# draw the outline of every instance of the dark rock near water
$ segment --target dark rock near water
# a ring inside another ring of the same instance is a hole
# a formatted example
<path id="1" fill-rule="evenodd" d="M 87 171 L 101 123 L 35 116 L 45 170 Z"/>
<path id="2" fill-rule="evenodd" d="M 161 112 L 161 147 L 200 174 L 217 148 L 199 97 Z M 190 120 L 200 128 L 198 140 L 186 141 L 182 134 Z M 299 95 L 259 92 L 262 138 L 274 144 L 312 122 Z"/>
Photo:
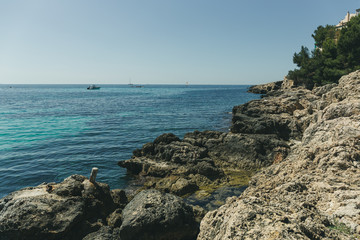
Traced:
<path id="1" fill-rule="evenodd" d="M 309 107 L 314 101 L 319 100 L 320 97 L 314 94 L 309 90 L 301 88 L 297 88 L 289 92 L 284 93 L 278 96 L 266 97 L 260 100 L 255 100 L 233 108 L 233 124 L 230 131 L 234 133 L 259 134 L 275 134 L 280 138 L 285 140 L 294 139 L 301 139 L 303 132 L 310 123 L 309 112 Z"/>
<path id="2" fill-rule="evenodd" d="M 186 134 L 183 141 L 199 146 L 205 147 L 207 149 L 208 155 L 212 160 L 214 158 L 215 166 L 221 169 L 257 169 L 272 164 L 276 154 L 279 156 L 280 152 L 286 156 L 287 143 L 283 140 L 274 135 L 245 134 L 225 133 L 214 131 L 206 131 L 202 132 L 196 131 L 191 133 Z"/>
<path id="3" fill-rule="evenodd" d="M 0 200 L 0 239 L 80 239 L 90 232 L 97 230 L 102 226 L 108 214 L 112 212 L 115 208 L 110 192 L 108 184 L 97 183 L 93 184 L 84 176 L 74 175 L 57 184 L 45 184 L 35 187 L 26 188 L 12 193 Z"/>
<path id="4" fill-rule="evenodd" d="M 153 239 L 173 239 L 186 240 L 195 239 L 199 229 L 199 222 L 196 222 L 192 207 L 184 203 L 182 199 L 173 195 L 161 193 L 155 190 L 140 191 L 129 204 L 124 191 L 118 189 L 110 191 L 109 186 L 101 183 L 91 183 L 86 177 L 78 175 L 72 175 L 60 183 L 44 184 L 34 187 L 26 188 L 12 193 L 0 200 L 0 240 L 24 239 L 28 240 L 37 239 L 96 239 L 100 240 Z"/>
<path id="5" fill-rule="evenodd" d="M 182 141 L 179 138 L 172 134 L 163 134 L 154 140 L 154 142 L 145 144 L 142 149 L 139 149 L 134 152 L 132 159 L 121 161 L 118 164 L 123 167 L 127 168 L 132 173 L 150 177 L 159 177 L 165 180 L 161 182 L 156 182 L 149 181 L 145 186 L 155 187 L 166 192 L 171 192 L 178 195 L 184 195 L 196 191 L 199 187 L 196 182 L 196 179 L 202 178 L 207 179 L 210 181 L 221 178 L 225 175 L 220 168 L 216 167 L 214 160 L 209 157 L 208 152 L 208 148 L 198 143 L 192 144 L 189 139 Z"/>
<path id="6" fill-rule="evenodd" d="M 219 185 L 225 184 L 230 180 L 225 172 L 237 170 L 254 170 L 271 164 L 277 159 L 282 159 L 286 157 L 288 146 L 286 142 L 275 134 L 262 135 L 258 134 L 247 134 L 227 133 L 215 131 L 194 132 L 185 134 L 183 141 L 172 135 L 166 134 L 157 138 L 166 139 L 169 135 L 171 140 L 155 140 L 154 142 L 145 144 L 142 149 L 138 149 L 131 159 L 124 161 L 119 161 L 118 165 L 128 169 L 131 173 L 149 177 L 144 185 L 149 188 L 154 188 L 181 196 L 193 193 L 204 186 L 211 185 Z"/>
<path id="7" fill-rule="evenodd" d="M 136 195 L 132 201 L 124 208 L 122 220 L 123 222 L 120 229 L 120 235 L 122 240 L 133 240 L 137 239 L 148 240 L 180 240 L 195 239 L 198 232 L 198 225 L 195 220 L 192 208 L 184 203 L 182 199 L 173 195 L 162 193 L 156 190 L 145 190 Z"/>

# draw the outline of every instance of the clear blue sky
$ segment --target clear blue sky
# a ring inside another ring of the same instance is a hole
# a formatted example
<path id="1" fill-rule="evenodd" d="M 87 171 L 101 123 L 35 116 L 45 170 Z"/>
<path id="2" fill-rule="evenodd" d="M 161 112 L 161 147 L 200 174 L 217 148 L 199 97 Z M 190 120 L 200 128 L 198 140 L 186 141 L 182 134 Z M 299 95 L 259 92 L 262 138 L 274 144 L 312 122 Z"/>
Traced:
<path id="1" fill-rule="evenodd" d="M 128 84 L 131 77 L 133 83 L 150 84 L 183 84 L 187 81 L 191 84 L 257 84 L 280 80 L 293 68 L 292 55 L 304 45 L 312 49 L 313 43 L 311 35 L 318 25 L 336 24 L 346 15 L 347 11 L 353 12 L 360 7 L 360 0 L 301 0 L 150 0 L 0 0 L 0 84 L 14 84 L 23 83 L 50 84 L 67 83 Z"/>

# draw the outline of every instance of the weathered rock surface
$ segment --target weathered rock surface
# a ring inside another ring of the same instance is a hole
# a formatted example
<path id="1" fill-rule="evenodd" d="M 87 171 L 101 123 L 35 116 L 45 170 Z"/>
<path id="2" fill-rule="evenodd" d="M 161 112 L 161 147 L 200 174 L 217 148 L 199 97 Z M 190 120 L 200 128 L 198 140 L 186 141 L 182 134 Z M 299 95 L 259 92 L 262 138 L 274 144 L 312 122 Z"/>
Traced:
<path id="1" fill-rule="evenodd" d="M 261 135 L 228 133 L 213 131 L 206 131 L 202 132 L 196 131 L 185 135 L 183 141 L 172 134 L 163 134 L 158 138 L 171 140 L 160 141 L 156 138 L 154 142 L 145 144 L 142 149 L 135 150 L 132 158 L 125 161 L 119 161 L 119 165 L 126 168 L 132 173 L 153 178 L 148 178 L 144 185 L 148 188 L 152 188 L 182 196 L 193 193 L 210 185 L 215 188 L 228 183 L 232 181 L 230 173 L 241 170 L 254 170 L 271 164 L 275 160 L 286 156 L 288 147 L 285 141 L 281 139 L 275 134 Z"/>
<path id="2" fill-rule="evenodd" d="M 83 238 L 83 240 L 121 240 L 120 237 L 120 229 L 118 228 L 113 228 L 106 226 L 102 226 L 98 231 L 90 233 Z"/>
<path id="3" fill-rule="evenodd" d="M 198 231 L 198 223 L 196 223 L 192 208 L 188 205 L 186 205 L 182 199 L 171 194 L 162 193 L 153 189 L 151 190 L 145 190 L 136 195 L 124 209 L 123 212 L 122 224 L 120 230 L 120 235 L 122 240 L 133 240 L 137 239 L 148 240 L 185 240 L 196 239 Z"/>
<path id="4" fill-rule="evenodd" d="M 255 85 L 250 87 L 248 91 L 252 93 L 261 94 L 266 94 L 271 91 L 275 91 L 280 89 L 282 85 L 283 81 L 276 81 L 278 82 L 273 82 L 265 84 Z"/>
<path id="5" fill-rule="evenodd" d="M 72 175 L 60 183 L 43 184 L 36 187 L 26 188 L 12 193 L 0 200 L 0 240 L 59 239 L 96 239 L 100 240 L 153 239 L 160 239 L 188 240 L 195 239 L 199 230 L 199 220 L 195 221 L 195 215 L 192 207 L 188 205 L 180 198 L 174 195 L 161 193 L 156 190 L 148 190 L 140 192 L 129 203 L 123 190 L 110 190 L 108 184 L 96 183 L 91 183 L 86 177 L 78 175 Z"/>
<path id="6" fill-rule="evenodd" d="M 218 209 L 207 214 L 202 221 L 198 240 L 213 239 L 360 239 L 360 233 L 360 98 L 360 70 L 341 78 L 338 85 L 334 84 L 315 89 L 311 92 L 305 90 L 306 101 L 300 96 L 295 99 L 294 103 L 299 102 L 303 109 L 296 107 L 292 114 L 281 109 L 281 104 L 276 105 L 279 115 L 285 114 L 296 117 L 295 111 L 308 112 L 300 118 L 294 119 L 294 125 L 300 126 L 298 134 L 292 127 L 288 130 L 289 139 L 293 142 L 287 158 L 264 169 L 253 177 L 249 186 L 241 196 L 228 199 L 227 203 Z M 274 101 L 270 97 L 263 100 Z M 292 92 L 286 96 L 294 96 Z M 297 139 L 302 141 L 293 141 Z"/>
<path id="7" fill-rule="evenodd" d="M 108 184 L 97 183 L 93 184 L 88 179 L 83 176 L 77 175 L 73 175 L 64 180 L 63 183 L 42 185 L 35 187 L 26 188 L 12 193 L 0 200 L 0 239 L 76 239 L 80 239 L 90 232 L 96 231 L 102 226 L 108 214 L 114 210 L 115 206 L 111 196 Z"/>
<path id="8" fill-rule="evenodd" d="M 285 140 L 294 139 L 301 139 L 303 132 L 310 123 L 310 115 L 314 109 L 310 107 L 314 101 L 315 101 L 321 98 L 309 90 L 301 88 L 297 88 L 292 91 L 283 92 L 279 91 L 281 94 L 276 96 L 266 97 L 262 99 L 251 101 L 247 103 L 233 108 L 233 124 L 231 128 L 231 132 L 236 133 L 269 134 L 274 134 L 280 138 Z"/>
<path id="9" fill-rule="evenodd" d="M 279 82 L 259 87 L 266 90 L 267 95 L 261 100 L 255 100 L 233 108 L 233 118 L 230 132 L 207 131 L 187 133 L 182 140 L 170 133 L 163 134 L 152 142 L 146 144 L 140 149 L 135 150 L 131 159 L 119 162 L 118 164 L 134 174 L 147 177 L 145 183 L 145 188 L 152 188 L 182 196 L 188 195 L 198 191 L 202 191 L 207 188 L 212 191 L 225 185 L 236 185 L 233 177 L 237 175 L 239 171 L 248 171 L 249 175 L 259 169 L 284 160 L 288 153 L 290 140 L 300 140 L 305 130 L 312 121 L 312 115 L 320 108 L 313 103 L 321 100 L 322 94 L 332 88 L 324 87 L 316 93 L 301 87 L 294 88 L 290 79 L 285 82 Z M 237 180 L 238 185 L 247 185 L 246 176 L 241 183 Z"/>

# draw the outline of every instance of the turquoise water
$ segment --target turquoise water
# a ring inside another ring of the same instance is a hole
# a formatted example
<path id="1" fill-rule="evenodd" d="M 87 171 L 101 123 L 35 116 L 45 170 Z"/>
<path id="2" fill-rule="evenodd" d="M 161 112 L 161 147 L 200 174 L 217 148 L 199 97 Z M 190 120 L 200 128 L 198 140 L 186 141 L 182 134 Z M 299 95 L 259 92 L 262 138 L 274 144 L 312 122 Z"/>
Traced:
<path id="1" fill-rule="evenodd" d="M 73 174 L 89 175 L 92 167 L 99 167 L 97 181 L 108 183 L 113 188 L 123 188 L 127 185 L 129 177 L 124 169 L 117 166 L 118 160 L 125 160 L 130 158 L 134 149 L 139 148 L 145 143 L 153 140 L 162 133 L 171 132 L 182 138 L 185 133 L 197 130 L 218 130 L 227 131 L 231 121 L 231 111 L 234 106 L 259 97 L 246 92 L 248 86 L 207 86 L 147 85 L 143 88 L 132 88 L 127 85 L 104 85 L 100 90 L 88 91 L 84 85 L 0 85 L 0 197 L 20 188 L 31 186 L 35 186 L 44 182 L 58 182 Z"/>

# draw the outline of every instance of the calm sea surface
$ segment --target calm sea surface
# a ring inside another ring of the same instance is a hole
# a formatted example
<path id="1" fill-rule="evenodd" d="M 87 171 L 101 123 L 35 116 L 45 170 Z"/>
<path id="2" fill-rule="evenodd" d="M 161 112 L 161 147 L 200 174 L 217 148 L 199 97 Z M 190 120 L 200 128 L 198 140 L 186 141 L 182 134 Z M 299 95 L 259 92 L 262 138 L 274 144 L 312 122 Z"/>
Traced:
<path id="1" fill-rule="evenodd" d="M 28 186 L 35 186 L 44 182 L 59 182 L 73 174 L 89 175 L 92 167 L 99 167 L 97 181 L 107 183 L 113 188 L 124 188 L 129 180 L 125 170 L 117 166 L 117 161 L 129 159 L 133 150 L 154 139 L 162 133 L 171 132 L 182 138 L 185 133 L 197 130 L 218 130 L 227 131 L 230 125 L 232 107 L 260 97 L 246 92 L 248 86 L 206 86 L 146 85 L 142 88 L 132 88 L 127 85 L 105 85 L 99 90 L 88 91 L 85 85 L 11 85 L 0 85 L 0 198 L 13 191 Z"/>

